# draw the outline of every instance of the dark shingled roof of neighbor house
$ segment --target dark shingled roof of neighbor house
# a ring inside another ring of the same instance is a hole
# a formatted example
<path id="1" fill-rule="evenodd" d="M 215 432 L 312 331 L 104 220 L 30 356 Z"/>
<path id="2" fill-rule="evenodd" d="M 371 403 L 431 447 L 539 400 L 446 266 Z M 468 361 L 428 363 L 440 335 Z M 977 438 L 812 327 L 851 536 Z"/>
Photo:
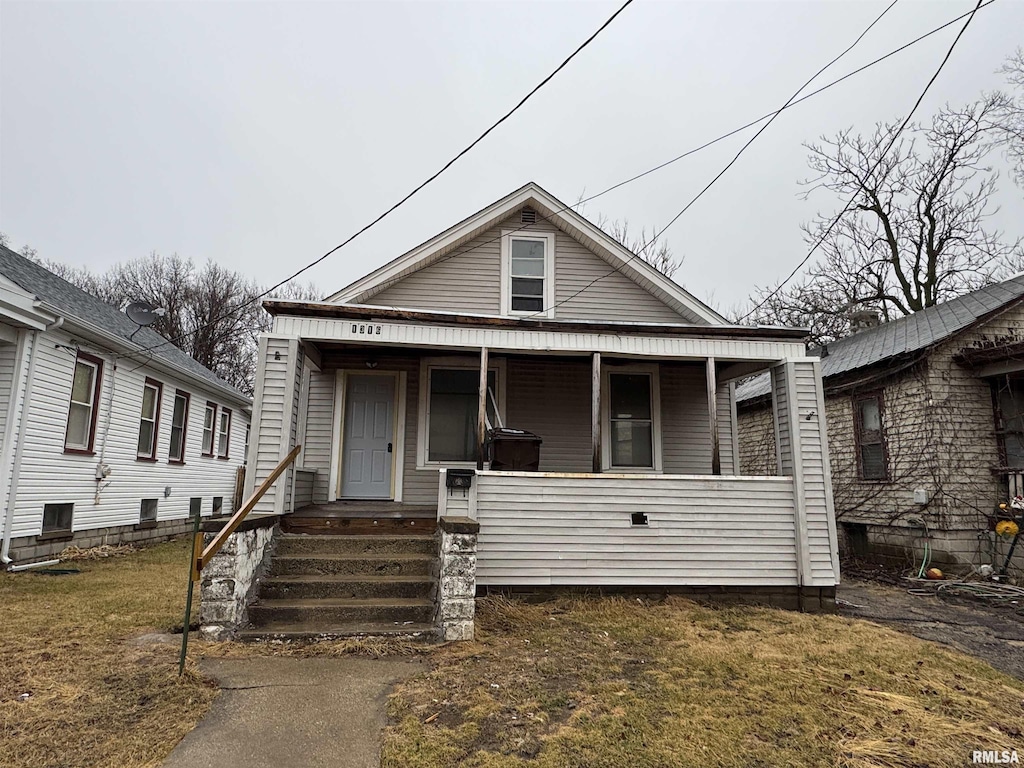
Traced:
<path id="1" fill-rule="evenodd" d="M 151 329 L 144 327 L 140 329 L 119 309 L 78 288 L 52 272 L 6 247 L 0 245 L 0 273 L 72 321 L 76 320 L 97 327 L 122 339 L 125 347 L 140 349 L 162 345 L 147 353 L 166 365 L 185 371 L 207 382 L 216 390 L 232 393 L 236 398 L 247 403 L 252 401 L 247 396 Z M 128 338 L 134 332 L 134 340 Z"/>
<path id="2" fill-rule="evenodd" d="M 953 336 L 988 314 L 1024 296 L 1024 274 L 1003 282 L 992 285 L 932 307 L 827 344 L 827 356 L 821 358 L 822 377 L 826 380 L 897 357 L 922 350 Z M 739 403 L 768 395 L 770 391 L 770 374 L 762 373 L 737 387 L 736 398 Z M 811 349 L 811 354 L 817 354 L 818 350 Z"/>

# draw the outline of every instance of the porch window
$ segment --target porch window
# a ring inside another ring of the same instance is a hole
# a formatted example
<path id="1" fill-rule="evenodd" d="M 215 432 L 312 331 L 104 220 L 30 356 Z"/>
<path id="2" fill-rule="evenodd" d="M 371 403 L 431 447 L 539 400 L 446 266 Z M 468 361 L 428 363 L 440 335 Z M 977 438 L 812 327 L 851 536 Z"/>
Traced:
<path id="1" fill-rule="evenodd" d="M 611 467 L 636 468 L 654 468 L 654 417 L 652 401 L 652 375 L 648 373 L 609 373 L 609 402 L 611 457 Z"/>
<path id="2" fill-rule="evenodd" d="M 463 368 L 429 368 L 426 439 L 427 443 L 427 462 L 471 462 L 476 460 L 478 407 L 480 373 L 477 369 Z M 497 398 L 497 370 L 489 370 L 488 375 L 488 386 Z M 489 421 L 492 425 L 496 422 L 493 406 L 489 399 L 487 411 Z"/>
<path id="3" fill-rule="evenodd" d="M 858 473 L 862 480 L 890 480 L 889 476 L 882 418 L 883 409 L 881 392 L 855 398 L 853 402 L 857 451 Z"/>
<path id="4" fill-rule="evenodd" d="M 147 377 L 144 387 L 137 446 L 137 458 L 144 460 L 156 460 L 155 452 L 158 433 L 159 412 L 162 393 L 162 384 Z"/>
<path id="5" fill-rule="evenodd" d="M 168 457 L 169 463 L 184 464 L 186 434 L 190 395 L 179 390 L 175 394 L 171 426 Z"/>
<path id="6" fill-rule="evenodd" d="M 96 418 L 101 384 L 102 360 L 79 352 L 74 368 L 65 439 L 65 451 L 75 453 L 92 453 L 96 426 Z"/>
<path id="7" fill-rule="evenodd" d="M 554 234 L 511 231 L 505 231 L 502 240 L 502 296 L 501 306 L 502 314 L 539 314 L 551 317 L 554 302 L 553 277 Z"/>

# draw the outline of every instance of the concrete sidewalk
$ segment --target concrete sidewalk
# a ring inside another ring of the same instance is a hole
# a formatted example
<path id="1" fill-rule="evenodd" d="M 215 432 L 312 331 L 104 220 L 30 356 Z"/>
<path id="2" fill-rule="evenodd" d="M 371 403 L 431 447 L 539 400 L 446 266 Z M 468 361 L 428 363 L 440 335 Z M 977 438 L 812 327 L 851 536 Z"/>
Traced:
<path id="1" fill-rule="evenodd" d="M 378 768 L 380 737 L 385 721 L 386 694 L 393 684 L 426 668 L 419 663 L 355 658 L 328 659 L 256 658 L 205 661 L 201 670 L 218 681 L 223 689 L 206 717 L 179 744 L 165 762 L 163 768 L 299 768 L 329 766 L 340 768 Z"/>

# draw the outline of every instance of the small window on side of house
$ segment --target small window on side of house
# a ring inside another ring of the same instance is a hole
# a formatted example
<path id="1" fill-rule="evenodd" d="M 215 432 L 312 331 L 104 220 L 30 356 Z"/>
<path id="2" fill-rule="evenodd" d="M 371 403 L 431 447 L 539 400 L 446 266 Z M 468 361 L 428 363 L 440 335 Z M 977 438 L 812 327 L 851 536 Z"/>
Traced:
<path id="1" fill-rule="evenodd" d="M 220 459 L 229 459 L 231 421 L 232 415 L 232 411 L 226 407 L 221 410 L 218 432 L 217 445 L 217 454 Z"/>
<path id="2" fill-rule="evenodd" d="M 169 463 L 180 464 L 185 464 L 185 450 L 187 434 L 187 426 L 190 398 L 189 393 L 178 390 L 175 394 L 171 424 L 168 457 Z"/>
<path id="3" fill-rule="evenodd" d="M 42 528 L 42 536 L 58 536 L 64 534 L 71 535 L 74 503 L 51 503 L 44 505 Z"/>
<path id="4" fill-rule="evenodd" d="M 142 499 L 140 506 L 140 516 L 139 523 L 142 525 L 147 525 L 155 526 L 157 521 L 158 499 L 153 498 L 151 499 Z"/>
<path id="5" fill-rule="evenodd" d="M 156 459 L 156 449 L 162 393 L 162 384 L 147 377 L 144 384 L 137 449 L 137 459 L 152 461 Z"/>
<path id="6" fill-rule="evenodd" d="M 65 440 L 65 451 L 71 453 L 92 453 L 95 435 L 102 374 L 102 360 L 79 352 L 73 372 Z"/>
<path id="7" fill-rule="evenodd" d="M 864 480 L 889 480 L 889 474 L 884 434 L 882 393 L 875 393 L 854 398 L 853 402 L 858 472 L 860 478 Z"/>
<path id="8" fill-rule="evenodd" d="M 212 457 L 214 454 L 214 443 L 216 428 L 217 405 L 211 402 L 207 402 L 204 414 L 202 453 L 203 457 Z"/>
<path id="9" fill-rule="evenodd" d="M 218 516 L 222 514 L 223 504 L 223 497 L 213 497 L 212 502 L 212 514 L 214 517 Z"/>

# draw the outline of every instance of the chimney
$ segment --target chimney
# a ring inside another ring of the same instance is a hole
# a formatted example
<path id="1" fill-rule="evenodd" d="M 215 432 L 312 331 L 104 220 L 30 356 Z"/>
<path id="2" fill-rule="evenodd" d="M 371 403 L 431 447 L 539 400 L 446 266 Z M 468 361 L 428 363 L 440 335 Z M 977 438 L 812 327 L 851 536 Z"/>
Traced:
<path id="1" fill-rule="evenodd" d="M 851 334 L 855 334 L 862 331 L 877 327 L 881 324 L 881 319 L 878 312 L 873 309 L 860 309 L 850 313 L 850 324 Z"/>

